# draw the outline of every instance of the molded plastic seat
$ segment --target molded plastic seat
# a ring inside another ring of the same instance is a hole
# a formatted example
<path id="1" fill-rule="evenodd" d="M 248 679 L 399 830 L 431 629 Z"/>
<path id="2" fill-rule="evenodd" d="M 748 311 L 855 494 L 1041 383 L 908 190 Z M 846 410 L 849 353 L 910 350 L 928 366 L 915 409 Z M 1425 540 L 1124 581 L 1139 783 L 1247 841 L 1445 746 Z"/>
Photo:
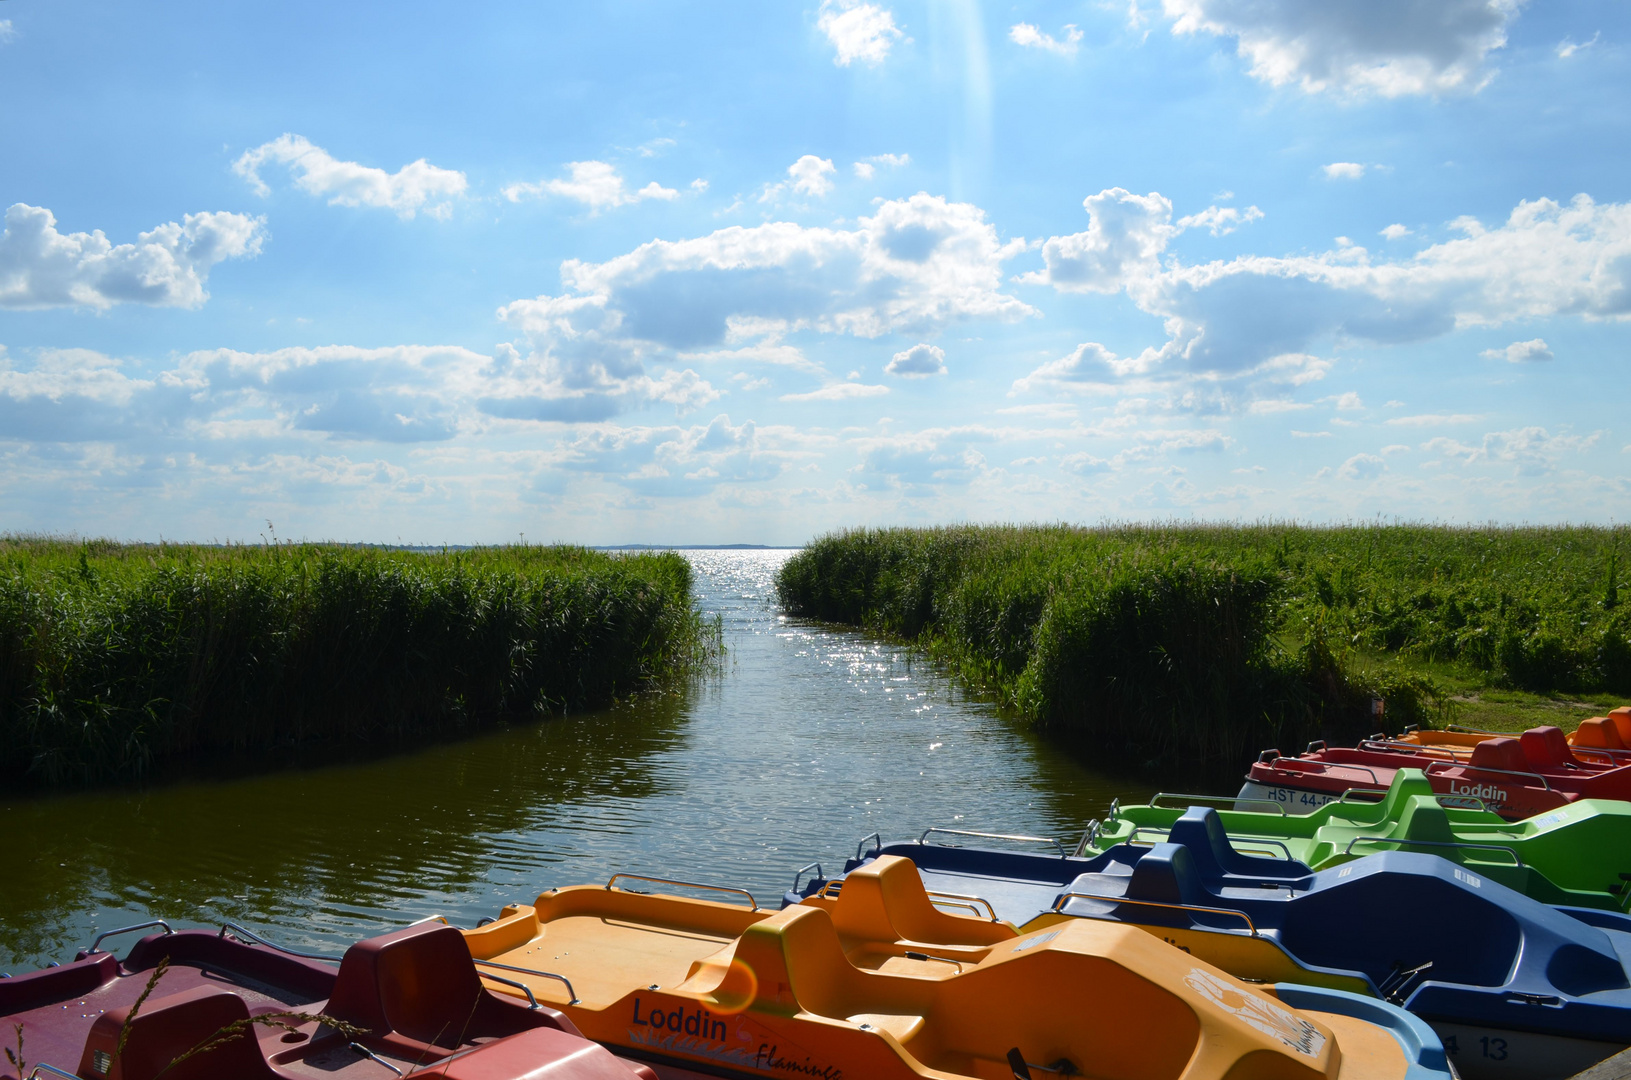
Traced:
<path id="1" fill-rule="evenodd" d="M 1556 726 L 1542 726 L 1525 731 L 1520 738 L 1520 744 L 1530 768 L 1544 772 L 1577 767 L 1581 764 L 1570 751 L 1565 734 Z"/>
<path id="2" fill-rule="evenodd" d="M 204 1052 L 172 1065 L 177 1058 L 210 1042 L 232 1023 L 247 1025 L 251 1015 L 245 1001 L 235 993 L 218 987 L 200 986 L 172 995 L 150 999 L 131 1020 L 129 1007 L 110 1010 L 93 1022 L 77 1072 L 81 1076 L 103 1077 L 107 1080 L 154 1080 L 162 1073 L 166 1080 L 219 1080 L 224 1077 L 247 1080 L 277 1080 L 280 1074 L 269 1065 L 261 1051 L 253 1028 Z M 118 1050 L 121 1032 L 128 1026 L 123 1051 Z"/>
<path id="3" fill-rule="evenodd" d="M 481 983 L 462 934 L 454 928 L 438 923 L 424 923 L 355 944 L 345 954 L 327 1009 L 329 1015 L 362 1026 L 374 1036 L 391 1041 L 394 1035 L 421 1046 L 450 1050 L 484 1037 L 501 1037 L 536 1027 L 552 1027 L 578 1035 L 570 1020 L 553 1009 L 532 1010 L 487 992 Z"/>
<path id="4" fill-rule="evenodd" d="M 1014 930 L 1006 924 L 955 915 L 937 909 L 931 901 L 915 864 L 904 858 L 885 855 L 848 873 L 831 912 L 834 927 L 842 939 L 889 943 L 932 942 L 945 945 L 988 946 L 1015 936 Z"/>
<path id="5" fill-rule="evenodd" d="M 1620 707 L 1610 711 L 1608 718 L 1613 722 L 1622 742 L 1627 748 L 1631 748 L 1631 707 Z"/>
<path id="6" fill-rule="evenodd" d="M 1627 749 L 1613 720 L 1606 717 L 1597 717 L 1582 721 L 1574 736 L 1574 746 L 1616 750 Z"/>
<path id="7" fill-rule="evenodd" d="M 1528 773 L 1531 768 L 1529 760 L 1525 754 L 1523 744 L 1517 739 L 1503 737 L 1485 740 L 1474 747 L 1470 759 L 1470 767 L 1475 769 L 1482 768 L 1511 772 Z"/>
<path id="8" fill-rule="evenodd" d="M 1168 842 L 1186 847 L 1201 878 L 1214 888 L 1234 884 L 1228 879 L 1237 878 L 1255 884 L 1265 880 L 1287 881 L 1307 878 L 1313 873 L 1306 865 L 1290 860 L 1242 854 L 1231 843 L 1215 808 L 1191 806 L 1174 824 L 1168 834 Z"/>

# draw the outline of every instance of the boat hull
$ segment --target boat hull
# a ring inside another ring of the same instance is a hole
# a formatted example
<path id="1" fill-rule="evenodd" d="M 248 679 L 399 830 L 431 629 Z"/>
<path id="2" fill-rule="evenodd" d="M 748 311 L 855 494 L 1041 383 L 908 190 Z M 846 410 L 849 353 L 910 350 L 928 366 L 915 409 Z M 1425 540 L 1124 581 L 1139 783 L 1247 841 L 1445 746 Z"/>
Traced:
<path id="1" fill-rule="evenodd" d="M 1585 1070 L 1626 1048 L 1626 1044 L 1523 1031 L 1458 1024 L 1428 1019 L 1428 1023 L 1440 1037 L 1450 1061 L 1464 1080 L 1562 1080 Z"/>

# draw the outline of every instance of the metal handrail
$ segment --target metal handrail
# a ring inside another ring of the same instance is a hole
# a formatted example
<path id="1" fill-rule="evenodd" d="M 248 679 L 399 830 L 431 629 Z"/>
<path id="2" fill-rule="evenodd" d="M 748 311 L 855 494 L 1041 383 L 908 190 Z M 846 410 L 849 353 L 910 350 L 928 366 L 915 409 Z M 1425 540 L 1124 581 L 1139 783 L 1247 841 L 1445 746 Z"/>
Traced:
<path id="1" fill-rule="evenodd" d="M 924 844 L 928 836 L 933 833 L 988 839 L 1052 844 L 1058 851 L 1060 858 L 1068 858 L 1066 851 L 1057 839 L 1014 834 L 1000 834 L 936 827 L 932 827 L 923 831 L 918 841 L 919 844 Z"/>
<path id="2" fill-rule="evenodd" d="M 1372 782 L 1380 787 L 1384 787 L 1374 771 L 1371 767 L 1349 763 L 1318 761 L 1312 761 L 1302 758 L 1278 757 L 1264 764 L 1272 771 L 1281 771 L 1291 774 L 1302 773 L 1306 774 L 1307 770 L 1291 769 L 1280 769 L 1279 762 L 1298 761 L 1319 766 L 1326 772 L 1335 769 L 1346 769 L 1357 772 L 1363 772 L 1369 775 Z M 1431 764 L 1441 764 L 1441 762 L 1435 762 Z"/>
<path id="3" fill-rule="evenodd" d="M 529 1002 L 529 1009 L 535 1010 L 540 1007 L 534 994 L 530 987 L 519 981 L 477 971 L 478 977 L 483 978 L 519 989 L 525 994 Z"/>
<path id="4" fill-rule="evenodd" d="M 1283 853 L 1287 861 L 1295 861 L 1289 847 L 1283 842 L 1269 838 L 1257 837 L 1245 840 L 1238 840 L 1234 837 L 1227 837 L 1233 850 L 1241 854 L 1249 854 L 1249 849 L 1241 847 L 1241 843 L 1252 845 L 1260 844 L 1277 846 Z M 1127 843 L 1131 844 L 1136 843 L 1136 837 L 1140 832 L 1148 831 L 1161 836 L 1170 836 L 1170 830 L 1161 830 L 1158 826 L 1137 826 L 1129 835 Z"/>
<path id="5" fill-rule="evenodd" d="M 1056 898 L 1052 910 L 1058 914 L 1071 899 L 1088 899 L 1111 903 L 1124 903 L 1175 910 L 1194 911 L 1212 914 L 1229 915 L 1241 918 L 1246 924 L 1252 937 L 1260 936 L 1250 916 L 1243 911 L 1194 905 L 1176 904 L 1094 894 L 1067 892 Z"/>
<path id="6" fill-rule="evenodd" d="M 1430 775 L 1433 768 L 1440 765 L 1448 767 L 1462 768 L 1471 772 L 1483 772 L 1524 777 L 1533 777 L 1539 780 L 1546 791 L 1550 792 L 1552 788 L 1544 775 L 1537 773 L 1503 769 L 1450 762 L 1435 761 L 1429 763 L 1427 767 L 1423 772 Z"/>
<path id="7" fill-rule="evenodd" d="M 1099 819 L 1091 819 L 1086 828 L 1082 837 L 1073 853 L 1073 857 L 1082 857 L 1089 846 L 1096 840 L 1104 829 Z"/>
<path id="8" fill-rule="evenodd" d="M 1243 798 L 1239 796 L 1221 796 L 1163 792 L 1157 794 L 1151 798 L 1149 805 L 1158 806 L 1161 800 L 1166 798 L 1205 802 L 1227 802 L 1237 804 L 1244 802 L 1268 805 L 1277 811 L 1282 817 L 1288 816 L 1282 806 L 1273 800 L 1267 799 Z"/>
<path id="9" fill-rule="evenodd" d="M 1383 842 L 1410 845 L 1504 851 L 1514 859 L 1515 866 L 1521 869 L 1525 865 L 1516 849 L 1510 846 L 1458 841 L 1433 841 L 1381 836 L 1359 836 L 1351 839 L 1343 851 L 1344 856 L 1350 855 L 1354 845 L 1361 842 Z"/>
<path id="10" fill-rule="evenodd" d="M 875 831 L 874 833 L 862 837 L 859 841 L 857 847 L 856 858 L 858 861 L 862 857 L 865 846 L 868 841 L 874 841 L 875 844 L 872 850 L 876 853 L 882 850 L 881 834 Z"/>
<path id="11" fill-rule="evenodd" d="M 224 939 L 229 931 L 236 937 L 246 938 L 250 941 L 283 953 L 301 958 L 336 964 L 340 959 L 330 955 L 304 952 L 280 945 L 264 937 L 237 924 L 228 922 L 223 924 L 217 936 Z"/>
<path id="12" fill-rule="evenodd" d="M 68 1072 L 50 1064 L 40 1063 L 32 1067 L 27 1080 L 34 1080 L 43 1073 L 69 1080 L 82 1080 L 77 1074 Z"/>
<path id="13" fill-rule="evenodd" d="M 1460 761 L 1464 756 L 1470 757 L 1471 749 L 1462 750 L 1447 744 L 1419 743 L 1404 742 L 1396 740 L 1370 738 L 1361 741 L 1360 747 L 1376 747 L 1388 752 L 1396 750 L 1422 756 L 1437 754 L 1447 755 L 1451 760 Z"/>
<path id="14" fill-rule="evenodd" d="M 748 889 L 660 878 L 628 873 L 616 873 L 608 881 L 605 887 L 609 891 L 619 879 L 643 881 L 652 883 L 718 891 L 740 895 L 747 897 L 752 905 L 752 910 L 756 911 L 760 909 L 756 900 Z"/>
<path id="15" fill-rule="evenodd" d="M 157 926 L 162 927 L 166 935 L 174 933 L 166 921 L 161 919 L 155 919 L 107 931 L 97 936 L 90 947 L 86 950 L 87 954 L 93 954 L 99 951 L 100 943 L 107 938 Z"/>
<path id="16" fill-rule="evenodd" d="M 797 892 L 800 879 L 805 872 L 814 869 L 817 880 L 825 876 L 820 863 L 818 862 L 812 862 L 798 869 L 795 874 L 795 878 L 790 891 Z"/>
<path id="17" fill-rule="evenodd" d="M 1116 819 L 1120 810 L 1120 804 L 1119 797 L 1114 797 L 1107 811 L 1104 819 L 1107 823 Z"/>
<path id="18" fill-rule="evenodd" d="M 930 897 L 931 901 L 938 897 L 955 903 L 960 906 L 979 905 L 984 905 L 991 921 L 995 922 L 999 921 L 993 907 L 989 901 L 978 896 L 926 890 L 926 894 Z"/>
<path id="19" fill-rule="evenodd" d="M 473 961 L 477 965 L 493 967 L 505 970 L 558 980 L 566 986 L 569 996 L 569 1004 L 575 1005 L 581 1003 L 569 979 L 557 973 L 505 964 L 488 960 L 477 959 Z M 481 975 L 491 979 L 507 983 L 511 981 L 494 976 Z"/>
<path id="20" fill-rule="evenodd" d="M 405 1075 L 403 1070 L 357 1042 L 352 1041 L 348 1043 L 350 1049 L 379 1064 L 391 1070 L 396 1076 L 401 1077 Z"/>
<path id="21" fill-rule="evenodd" d="M 1342 793 L 1335 801 L 1343 803 L 1354 803 L 1364 805 L 1378 805 L 1386 800 L 1386 791 L 1375 789 L 1349 788 Z M 1361 796 L 1350 800 L 1349 796 Z"/>
<path id="22" fill-rule="evenodd" d="M 936 956 L 918 951 L 907 950 L 902 953 L 904 958 L 922 962 L 933 961 L 955 965 L 959 973 L 963 970 L 963 963 L 955 959 Z"/>

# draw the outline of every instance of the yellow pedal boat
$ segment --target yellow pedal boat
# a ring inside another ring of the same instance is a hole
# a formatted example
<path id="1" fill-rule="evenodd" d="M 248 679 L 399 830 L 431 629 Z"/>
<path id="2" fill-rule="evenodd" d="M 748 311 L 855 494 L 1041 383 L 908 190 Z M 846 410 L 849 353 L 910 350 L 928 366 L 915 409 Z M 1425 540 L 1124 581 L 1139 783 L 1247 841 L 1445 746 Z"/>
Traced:
<path id="1" fill-rule="evenodd" d="M 773 912 L 733 904 L 629 891 L 609 885 L 550 889 L 531 906 L 508 906 L 498 921 L 463 933 L 479 968 L 528 986 L 539 1000 L 565 1012 L 586 1036 L 636 1057 L 730 1075 L 865 1080 L 1094 1076 L 1112 1080 L 1315 1080 L 1448 1080 L 1441 1044 L 1426 1026 L 1389 1005 L 1336 992 L 1249 985 L 1139 929 L 1104 921 L 1079 919 L 1021 938 L 1006 924 L 940 911 L 905 860 L 877 860 L 883 865 L 852 873 L 832 907 L 800 905 Z"/>

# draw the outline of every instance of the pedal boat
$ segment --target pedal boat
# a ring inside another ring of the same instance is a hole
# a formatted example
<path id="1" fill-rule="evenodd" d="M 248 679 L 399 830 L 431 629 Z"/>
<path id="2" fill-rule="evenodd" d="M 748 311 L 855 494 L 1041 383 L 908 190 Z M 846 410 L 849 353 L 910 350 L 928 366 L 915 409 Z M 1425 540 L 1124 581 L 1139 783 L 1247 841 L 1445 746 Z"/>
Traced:
<path id="1" fill-rule="evenodd" d="M 1584 719 L 1574 732 L 1568 733 L 1566 741 L 1571 751 L 1581 760 L 1605 764 L 1623 764 L 1631 760 L 1631 706 L 1613 709 L 1607 716 Z M 1479 743 L 1491 738 L 1508 737 L 1510 733 L 1488 731 L 1452 725 L 1445 730 L 1410 728 L 1396 738 L 1401 742 L 1469 753 Z"/>
<path id="2" fill-rule="evenodd" d="M 1221 809 L 1218 817 L 1235 847 L 1250 854 L 1279 855 L 1319 870 L 1386 850 L 1407 850 L 1435 854 L 1546 904 L 1624 911 L 1631 907 L 1631 804 L 1616 800 L 1583 800 L 1513 823 L 1488 810 L 1475 798 L 1440 795 L 1419 770 L 1403 769 L 1379 802 L 1370 793 L 1350 795 L 1304 814 L 1288 814 L 1277 803 L 1193 795 L 1158 795 L 1149 805 L 1113 806 L 1104 820 L 1091 822 L 1077 849 L 1083 855 L 1097 855 L 1122 842 L 1151 842 L 1163 837 L 1191 803 L 1217 802 L 1251 809 Z M 1186 806 L 1160 805 L 1178 801 Z"/>
<path id="3" fill-rule="evenodd" d="M 620 1059 L 581 1036 L 561 1012 L 485 991 L 457 930 L 440 924 L 421 924 L 358 943 L 348 950 L 338 967 L 312 955 L 290 952 L 230 923 L 219 931 L 177 931 L 158 921 L 103 934 L 71 963 L 0 980 L 0 1041 L 16 1056 L 19 1024 L 24 1077 L 0 1056 L 0 1078 L 56 1077 L 83 1080 L 307 1080 L 378 1080 L 400 1075 L 461 1080 L 658 1080 L 648 1066 Z M 155 927 L 164 931 L 140 938 L 122 961 L 98 948 L 108 936 Z M 351 1025 L 350 1033 L 335 1029 L 318 1016 Z M 153 982 L 160 963 L 168 968 Z"/>
<path id="4" fill-rule="evenodd" d="M 1086 1074 L 1110 1080 L 1154 1078 L 1448 1078 L 1441 1044 L 1426 1025 L 1382 1003 L 1332 991 L 1309 991 L 1292 1007 L 1271 988 L 1251 986 L 1130 926 L 1079 918 L 1027 937 L 1015 937 L 1012 927 L 936 910 L 916 873 L 888 859 L 852 874 L 833 908 L 799 905 L 772 913 L 715 902 L 586 885 L 548 891 L 531 906 L 511 906 L 497 922 L 464 933 L 477 964 L 503 971 L 567 1014 L 585 1034 L 623 1053 L 741 1076 L 820 1077 L 826 1080 L 1006 1079 Z"/>
<path id="5" fill-rule="evenodd" d="M 1315 874 L 1297 862 L 1242 855 L 1230 846 L 1214 809 L 1195 807 L 1183 814 L 1166 841 L 1151 847 L 1122 845 L 1091 861 L 1090 868 L 1060 887 L 1061 859 L 986 849 L 919 845 L 916 873 L 933 894 L 999 910 L 1019 923 L 1022 936 L 1041 933 L 1073 918 L 1109 919 L 1136 926 L 1201 959 L 1249 981 L 1313 984 L 1385 999 L 1417 1014 L 1439 1033 L 1459 1073 L 1470 1080 L 1532 1080 L 1570 1076 L 1631 1045 L 1631 917 L 1601 911 L 1553 909 L 1428 854 L 1394 853 L 1372 856 Z M 906 865 L 899 857 L 875 854 L 811 891 L 800 904 L 835 907 L 855 876 L 881 864 Z M 1370 932 L 1357 932 L 1382 911 L 1410 913 Z"/>
<path id="6" fill-rule="evenodd" d="M 1291 812 L 1306 812 L 1353 791 L 1386 791 L 1400 768 L 1420 769 L 1436 792 L 1450 796 L 1475 798 L 1502 817 L 1515 821 L 1586 798 L 1631 800 L 1631 763 L 1577 756 L 1558 727 L 1543 727 L 1524 732 L 1520 738 L 1490 737 L 1465 750 L 1373 737 L 1352 748 L 1333 748 L 1316 741 L 1301 755 L 1283 756 L 1276 750 L 1265 750 L 1251 766 L 1238 796 L 1243 799 L 1275 801 Z"/>

